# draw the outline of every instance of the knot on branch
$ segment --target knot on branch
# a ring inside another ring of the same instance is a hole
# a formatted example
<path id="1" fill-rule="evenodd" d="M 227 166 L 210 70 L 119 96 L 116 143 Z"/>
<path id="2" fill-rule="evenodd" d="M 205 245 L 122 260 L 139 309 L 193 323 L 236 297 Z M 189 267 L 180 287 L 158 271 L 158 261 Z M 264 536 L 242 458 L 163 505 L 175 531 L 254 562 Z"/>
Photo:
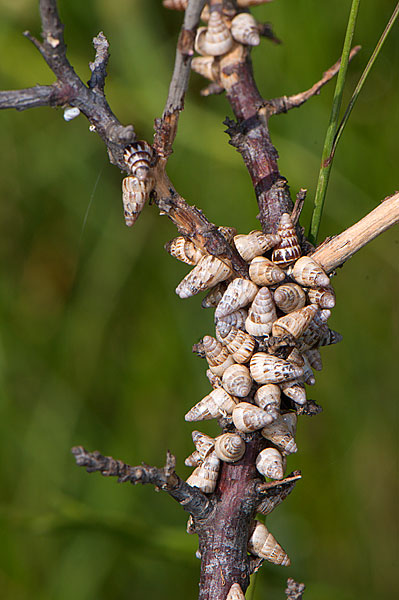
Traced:
<path id="1" fill-rule="evenodd" d="M 88 83 L 89 88 L 93 89 L 96 88 L 102 92 L 105 84 L 105 79 L 107 75 L 106 69 L 109 58 L 109 44 L 107 39 L 103 32 L 100 32 L 97 37 L 93 38 L 93 45 L 96 51 L 95 60 L 89 63 L 89 66 L 92 73 L 91 77 Z"/>

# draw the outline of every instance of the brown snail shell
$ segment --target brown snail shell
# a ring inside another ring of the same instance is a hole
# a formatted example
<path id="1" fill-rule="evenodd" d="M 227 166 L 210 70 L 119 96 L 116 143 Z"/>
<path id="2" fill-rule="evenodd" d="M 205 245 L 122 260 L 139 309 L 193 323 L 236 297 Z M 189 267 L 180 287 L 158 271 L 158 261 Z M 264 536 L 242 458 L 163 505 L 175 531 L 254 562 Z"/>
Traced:
<path id="1" fill-rule="evenodd" d="M 227 286 L 226 282 L 221 282 L 212 288 L 203 299 L 201 303 L 202 308 L 216 308 L 222 298 Z"/>
<path id="2" fill-rule="evenodd" d="M 188 0 L 163 0 L 163 6 L 166 8 L 173 10 L 177 10 L 182 11 L 186 10 L 188 4 Z"/>
<path id="3" fill-rule="evenodd" d="M 168 242 L 165 246 L 166 251 L 172 256 L 184 263 L 195 266 L 204 255 L 204 252 L 197 247 L 191 240 L 189 240 L 182 236 L 179 236 Z"/>
<path id="4" fill-rule="evenodd" d="M 290 566 L 290 560 L 288 556 L 281 546 L 278 543 L 263 523 L 257 521 L 254 531 L 250 537 L 248 543 L 248 548 L 249 552 L 266 560 L 275 564 L 285 566 Z"/>
<path id="5" fill-rule="evenodd" d="M 330 282 L 329 278 L 320 265 L 315 260 L 308 256 L 303 256 L 296 261 L 292 268 L 290 275 L 297 282 L 302 285 L 312 287 L 324 287 L 329 286 Z"/>
<path id="6" fill-rule="evenodd" d="M 215 452 L 213 451 L 205 458 L 201 465 L 196 468 L 186 481 L 190 485 L 198 488 L 205 493 L 211 493 L 215 490 L 218 477 L 220 462 Z"/>
<path id="7" fill-rule="evenodd" d="M 263 436 L 277 446 L 287 454 L 295 453 L 298 450 L 294 439 L 296 424 L 296 413 L 287 413 L 280 416 L 271 423 L 262 428 L 261 433 Z M 286 415 L 290 415 L 288 419 Z"/>
<path id="8" fill-rule="evenodd" d="M 304 362 L 303 371 L 303 375 L 301 379 L 307 384 L 310 385 L 314 385 L 316 381 L 311 367 L 309 361 L 305 355 L 303 355 Z"/>
<path id="9" fill-rule="evenodd" d="M 251 281 L 247 279 L 235 278 L 228 286 L 222 298 L 215 311 L 215 318 L 219 319 L 228 315 L 244 307 L 252 301 L 257 293 L 258 287 Z"/>
<path id="10" fill-rule="evenodd" d="M 192 439 L 197 451 L 199 454 L 201 460 L 204 460 L 207 455 L 213 450 L 215 443 L 215 439 L 199 431 L 195 430 L 192 433 Z"/>
<path id="11" fill-rule="evenodd" d="M 315 348 L 314 349 L 310 349 L 304 352 L 304 354 L 308 360 L 310 364 L 310 365 L 314 370 L 321 371 L 323 366 L 321 356 L 319 351 Z"/>
<path id="12" fill-rule="evenodd" d="M 225 462 L 231 463 L 239 460 L 243 457 L 246 448 L 244 440 L 237 434 L 231 433 L 225 433 L 216 438 L 215 443 L 215 452 L 219 459 Z"/>
<path id="13" fill-rule="evenodd" d="M 286 313 L 299 309 L 305 306 L 306 300 L 306 295 L 302 288 L 298 285 L 293 283 L 288 283 L 280 286 L 275 290 L 274 295 L 274 301 L 277 306 L 281 310 Z"/>
<path id="14" fill-rule="evenodd" d="M 248 316 L 245 323 L 245 327 L 248 333 L 255 336 L 263 336 L 268 335 L 271 331 L 273 322 L 277 317 L 274 303 L 270 292 L 267 287 L 262 287 L 256 295 L 248 312 Z"/>
<path id="15" fill-rule="evenodd" d="M 206 371 L 206 375 L 210 383 L 214 389 L 220 387 L 222 387 L 222 382 L 221 378 L 216 375 L 209 369 Z"/>
<path id="16" fill-rule="evenodd" d="M 298 339 L 304 333 L 315 316 L 319 309 L 316 305 L 311 304 L 300 309 L 289 313 L 273 322 L 272 333 L 275 337 L 283 336 L 289 334 Z"/>
<path id="17" fill-rule="evenodd" d="M 234 583 L 230 588 L 230 589 L 226 598 L 226 600 L 245 600 L 245 597 L 241 587 L 238 583 Z"/>
<path id="18" fill-rule="evenodd" d="M 221 344 L 221 343 L 211 336 L 204 336 L 203 341 L 203 346 L 206 358 L 210 368 L 210 370 L 218 376 L 222 376 L 225 370 L 234 363 L 234 360 L 228 351 L 226 347 Z"/>
<path id="19" fill-rule="evenodd" d="M 189 422 L 201 420 L 208 420 L 222 416 L 225 414 L 231 414 L 236 404 L 236 400 L 222 388 L 216 388 L 193 407 L 190 410 L 185 416 L 185 420 Z"/>
<path id="20" fill-rule="evenodd" d="M 281 391 L 279 386 L 275 384 L 267 384 L 258 388 L 255 394 L 254 399 L 257 405 L 264 410 L 273 416 L 273 418 L 277 418 L 279 413 L 281 398 Z"/>
<path id="21" fill-rule="evenodd" d="M 200 454 L 196 449 L 195 451 L 186 458 L 184 464 L 188 467 L 197 467 L 202 461 Z"/>
<path id="22" fill-rule="evenodd" d="M 323 288 L 312 288 L 308 289 L 308 296 L 309 300 L 312 304 L 316 304 L 325 309 L 332 309 L 335 305 L 335 294 L 333 288 L 330 286 Z"/>
<path id="23" fill-rule="evenodd" d="M 260 429 L 273 420 L 273 417 L 258 407 L 246 402 L 241 402 L 235 406 L 232 414 L 233 422 L 236 428 L 240 431 L 249 433 Z"/>
<path id="24" fill-rule="evenodd" d="M 249 275 L 252 281 L 258 285 L 265 286 L 274 285 L 283 281 L 286 277 L 285 272 L 267 258 L 260 256 L 256 256 L 251 262 L 249 268 Z"/>
<path id="25" fill-rule="evenodd" d="M 273 448 L 266 448 L 259 453 L 256 460 L 256 467 L 259 472 L 266 477 L 274 479 L 281 479 L 284 477 L 284 473 L 283 458 L 279 451 Z"/>
<path id="26" fill-rule="evenodd" d="M 222 339 L 223 344 L 224 344 L 233 358 L 238 363 L 244 363 L 248 362 L 254 351 L 256 343 L 256 341 L 253 336 L 242 330 L 232 327 L 228 334 Z"/>
<path id="27" fill-rule="evenodd" d="M 196 72 L 211 81 L 217 81 L 219 72 L 219 66 L 217 62 L 213 56 L 201 56 L 199 57 L 193 57 L 191 64 L 191 68 Z"/>
<path id="28" fill-rule="evenodd" d="M 198 263 L 186 276 L 177 287 L 176 290 L 177 295 L 181 298 L 187 298 L 207 289 L 226 279 L 231 275 L 232 271 L 230 267 L 213 255 L 205 255 L 200 259 Z"/>
<path id="29" fill-rule="evenodd" d="M 291 399 L 296 403 L 303 406 L 306 402 L 306 393 L 304 385 L 298 382 L 293 382 L 284 382 L 280 384 L 282 390 L 285 395 Z"/>
<path id="30" fill-rule="evenodd" d="M 255 230 L 247 234 L 239 234 L 234 237 L 234 242 L 237 250 L 244 260 L 248 262 L 254 258 L 263 254 L 278 243 L 281 238 L 274 234 L 265 234 L 260 231 Z"/>
<path id="31" fill-rule="evenodd" d="M 227 226 L 218 226 L 218 231 L 222 234 L 226 241 L 230 244 L 232 243 L 234 238 L 237 233 L 237 229 L 233 227 Z"/>
<path id="32" fill-rule="evenodd" d="M 297 366 L 302 367 L 304 366 L 305 362 L 304 358 L 300 351 L 299 352 L 298 348 L 294 347 L 290 353 L 287 358 L 288 361 Z"/>
<path id="33" fill-rule="evenodd" d="M 234 364 L 227 368 L 225 372 L 223 373 L 222 382 L 224 389 L 230 394 L 237 397 L 242 398 L 247 396 L 251 390 L 253 381 L 248 368 L 241 364 Z"/>
<path id="34" fill-rule="evenodd" d="M 125 222 L 128 227 L 133 226 L 144 207 L 145 203 L 153 184 L 151 177 L 144 181 L 143 181 L 134 176 L 128 176 L 123 179 L 122 184 L 122 196 Z"/>
<path id="35" fill-rule="evenodd" d="M 262 352 L 260 352 L 253 355 L 250 362 L 250 371 L 253 378 L 257 383 L 265 384 L 270 383 L 280 383 L 284 381 L 296 379 L 303 375 L 303 369 L 294 365 L 288 361 L 282 359 Z"/>
<path id="36" fill-rule="evenodd" d="M 127 146 L 124 151 L 124 160 L 131 174 L 141 181 L 144 181 L 147 177 L 151 166 L 152 152 L 151 146 L 145 141 L 139 141 Z"/>
<path id="37" fill-rule="evenodd" d="M 195 50 L 200 54 L 206 56 L 220 56 L 226 54 L 233 46 L 233 40 L 230 31 L 218 10 L 213 10 L 210 13 L 207 27 L 200 27 L 197 31 L 195 43 Z"/>
<path id="38" fill-rule="evenodd" d="M 224 339 L 229 335 L 233 328 L 239 330 L 245 330 L 245 321 L 247 317 L 247 311 L 243 309 L 240 309 L 236 311 L 217 320 L 216 325 L 216 337 L 219 341 L 224 342 Z"/>
<path id="39" fill-rule="evenodd" d="M 259 45 L 260 41 L 260 37 L 258 28 L 258 24 L 255 18 L 249 13 L 240 13 L 234 17 L 231 23 L 231 33 L 234 39 L 238 42 L 246 45 L 255 46 Z"/>
<path id="40" fill-rule="evenodd" d="M 272 260 L 275 264 L 285 266 L 290 264 L 301 256 L 301 251 L 299 243 L 291 217 L 288 213 L 282 213 L 277 233 L 281 237 L 281 241 L 274 249 L 272 256 Z"/>

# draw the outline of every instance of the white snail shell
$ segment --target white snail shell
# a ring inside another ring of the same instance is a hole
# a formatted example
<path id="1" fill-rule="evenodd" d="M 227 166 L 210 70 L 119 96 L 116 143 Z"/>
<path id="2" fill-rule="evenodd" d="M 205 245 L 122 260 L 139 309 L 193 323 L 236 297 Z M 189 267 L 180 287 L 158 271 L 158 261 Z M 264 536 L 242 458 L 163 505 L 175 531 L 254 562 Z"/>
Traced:
<path id="1" fill-rule="evenodd" d="M 288 283 L 280 286 L 275 290 L 274 295 L 274 301 L 280 310 L 286 313 L 299 309 L 305 306 L 306 300 L 306 295 L 302 288 L 298 285 L 293 283 Z"/>
<path id="2" fill-rule="evenodd" d="M 213 450 L 215 443 L 215 439 L 199 431 L 195 430 L 192 433 L 192 439 L 197 451 L 199 454 L 201 460 L 204 460 L 209 453 Z"/>
<path id="3" fill-rule="evenodd" d="M 277 233 L 281 237 L 281 241 L 275 248 L 272 255 L 272 261 L 278 265 L 286 266 L 290 264 L 301 256 L 301 251 L 296 233 L 295 228 L 292 222 L 291 217 L 288 213 L 283 213 L 281 217 Z"/>
<path id="4" fill-rule="evenodd" d="M 289 334 L 298 339 L 306 330 L 318 311 L 319 310 L 317 305 L 312 304 L 292 312 L 274 321 L 272 328 L 272 334 L 276 337 L 283 336 Z"/>
<path id="5" fill-rule="evenodd" d="M 284 473 L 283 458 L 279 451 L 273 448 L 266 448 L 259 453 L 256 460 L 256 467 L 259 472 L 266 477 L 274 479 L 283 479 Z"/>
<path id="6" fill-rule="evenodd" d="M 64 111 L 63 116 L 64 120 L 68 122 L 76 118 L 80 113 L 81 112 L 79 108 L 75 107 L 68 107 L 70 108 L 65 108 Z"/>
<path id="7" fill-rule="evenodd" d="M 241 587 L 238 583 L 234 583 L 231 587 L 226 598 L 226 600 L 245 600 L 245 597 Z"/>
<path id="8" fill-rule="evenodd" d="M 239 234 L 234 237 L 234 243 L 237 250 L 244 260 L 248 262 L 254 258 L 263 254 L 278 243 L 281 239 L 280 237 L 274 234 L 265 234 L 260 231 L 255 230 L 247 234 Z"/>
<path id="9" fill-rule="evenodd" d="M 298 382 L 285 382 L 280 384 L 282 390 L 285 395 L 291 399 L 296 403 L 303 406 L 306 402 L 306 393 L 304 385 Z"/>
<path id="10" fill-rule="evenodd" d="M 215 490 L 218 477 L 220 462 L 215 452 L 213 451 L 206 457 L 201 465 L 196 468 L 186 481 L 190 485 L 198 488 L 205 493 L 211 493 Z"/>
<path id="11" fill-rule="evenodd" d="M 122 198 L 126 225 L 130 227 L 135 223 L 143 208 L 150 192 L 153 184 L 152 178 L 148 178 L 144 181 L 140 180 L 134 176 L 128 176 L 123 179 L 122 184 Z"/>
<path id="12" fill-rule="evenodd" d="M 320 265 L 315 260 L 308 256 L 304 256 L 295 262 L 292 268 L 290 275 L 295 281 L 302 285 L 312 287 L 323 287 L 328 286 L 330 282 L 329 278 Z"/>
<path id="13" fill-rule="evenodd" d="M 281 415 L 271 423 L 262 428 L 261 433 L 263 436 L 277 446 L 287 454 L 295 453 L 297 450 L 294 437 L 296 424 L 296 413 L 286 413 L 288 414 Z M 286 415 L 290 415 L 288 419 Z"/>
<path id="14" fill-rule="evenodd" d="M 204 352 L 211 371 L 218 376 L 222 376 L 225 370 L 234 363 L 234 360 L 228 351 L 226 347 L 221 344 L 221 343 L 211 336 L 204 336 L 203 341 Z"/>
<path id="15" fill-rule="evenodd" d="M 191 64 L 191 68 L 196 72 L 211 81 L 218 81 L 219 67 L 213 56 L 201 56 L 199 57 L 193 57 Z"/>
<path id="16" fill-rule="evenodd" d="M 230 433 L 226 433 L 216 438 L 215 443 L 215 452 L 220 460 L 231 463 L 240 460 L 244 455 L 246 446 L 244 441 L 238 434 Z"/>
<path id="17" fill-rule="evenodd" d="M 240 431 L 248 433 L 260 429 L 273 420 L 273 417 L 258 407 L 246 402 L 241 402 L 234 407 L 232 416 L 235 427 Z"/>
<path id="18" fill-rule="evenodd" d="M 129 169 L 131 174 L 143 182 L 147 178 L 151 165 L 150 165 L 152 157 L 152 147 L 145 141 L 139 141 L 127 146 L 124 151 L 124 160 Z"/>
<path id="19" fill-rule="evenodd" d="M 176 290 L 177 295 L 181 298 L 187 298 L 207 289 L 226 279 L 231 275 L 232 271 L 230 267 L 213 255 L 206 255 L 201 258 L 198 263 L 186 276 L 177 287 Z"/>
<path id="20" fill-rule="evenodd" d="M 216 388 L 206 396 L 193 407 L 190 410 L 185 416 L 185 420 L 189 422 L 201 420 L 208 420 L 219 417 L 225 414 L 231 414 L 236 404 L 236 400 L 222 388 Z"/>
<path id="21" fill-rule="evenodd" d="M 255 46 L 259 45 L 260 41 L 260 37 L 258 28 L 258 24 L 255 18 L 249 13 L 240 13 L 233 18 L 231 25 L 231 33 L 234 39 L 238 42 L 246 45 Z"/>
<path id="22" fill-rule="evenodd" d="M 229 332 L 221 341 L 224 344 L 235 361 L 239 363 L 244 363 L 248 362 L 254 351 L 256 343 L 255 338 L 246 332 L 236 328 L 232 327 Z"/>
<path id="23" fill-rule="evenodd" d="M 281 391 L 279 386 L 275 384 L 267 384 L 258 388 L 255 394 L 254 399 L 257 405 L 264 410 L 273 416 L 273 418 L 277 418 L 279 411 L 281 400 Z"/>
<path id="24" fill-rule="evenodd" d="M 165 248 L 169 254 L 184 263 L 195 266 L 204 255 L 204 252 L 197 247 L 192 241 L 187 239 L 183 235 L 175 238 L 166 244 L 165 243 Z"/>
<path id="25" fill-rule="evenodd" d="M 245 330 L 245 321 L 247 317 L 247 311 L 243 309 L 240 309 L 226 316 L 221 318 L 216 321 L 216 338 L 222 342 L 228 336 L 232 329 Z"/>
<path id="26" fill-rule="evenodd" d="M 235 278 L 228 286 L 224 294 L 215 311 L 215 318 L 218 319 L 234 312 L 252 302 L 259 288 L 251 281 L 247 279 Z"/>
<path id="27" fill-rule="evenodd" d="M 235 364 L 225 369 L 227 370 L 223 373 L 222 384 L 225 390 L 230 394 L 237 397 L 242 398 L 247 396 L 251 389 L 253 381 L 248 368 L 241 364 Z"/>
<path id="28" fill-rule="evenodd" d="M 253 355 L 250 362 L 250 371 L 253 378 L 257 383 L 265 384 L 270 383 L 279 383 L 288 380 L 296 379 L 303 375 L 303 370 L 301 367 L 297 367 L 289 362 L 275 356 L 260 352 Z"/>
<path id="29" fill-rule="evenodd" d="M 288 566 L 291 564 L 288 556 L 281 546 L 278 543 L 263 523 L 257 522 L 255 529 L 250 538 L 248 544 L 248 551 L 277 565 Z"/>
<path id="30" fill-rule="evenodd" d="M 268 259 L 261 256 L 256 256 L 251 262 L 249 268 L 249 275 L 252 281 L 257 284 L 263 286 L 273 285 L 282 282 L 286 276 L 283 270 Z"/>
<path id="31" fill-rule="evenodd" d="M 233 40 L 230 31 L 218 10 L 214 10 L 210 12 L 208 26 L 199 28 L 197 32 L 195 43 L 195 50 L 200 54 L 206 56 L 220 56 L 226 54 L 233 47 Z"/>
<path id="32" fill-rule="evenodd" d="M 271 332 L 273 323 L 277 317 L 274 303 L 270 292 L 267 287 L 262 287 L 256 295 L 249 310 L 245 325 L 247 332 L 255 336 L 263 336 L 267 335 Z"/>
<path id="33" fill-rule="evenodd" d="M 200 454 L 196 449 L 195 451 L 186 458 L 184 464 L 188 467 L 197 467 L 202 461 Z"/>

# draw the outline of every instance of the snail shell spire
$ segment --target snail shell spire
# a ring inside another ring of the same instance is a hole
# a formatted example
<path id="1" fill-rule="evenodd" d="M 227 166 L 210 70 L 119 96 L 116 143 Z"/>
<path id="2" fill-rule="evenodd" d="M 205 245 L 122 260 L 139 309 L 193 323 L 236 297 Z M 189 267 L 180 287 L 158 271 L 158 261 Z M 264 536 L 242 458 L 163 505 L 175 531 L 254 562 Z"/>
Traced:
<path id="1" fill-rule="evenodd" d="M 317 305 L 312 304 L 292 312 L 274 321 L 272 328 L 272 334 L 276 337 L 283 336 L 289 334 L 295 338 L 299 338 L 306 331 L 319 309 Z"/>
<path id="2" fill-rule="evenodd" d="M 205 458 L 210 452 L 214 447 L 215 443 L 215 439 L 199 431 L 195 430 L 192 433 L 192 439 L 197 451 L 199 454 L 201 459 L 204 460 Z"/>
<path id="3" fill-rule="evenodd" d="M 232 327 L 226 336 L 221 338 L 222 343 L 224 344 L 235 361 L 239 363 L 244 363 L 248 362 L 254 351 L 256 343 L 255 338 L 246 332 L 236 328 Z"/>
<path id="4" fill-rule="evenodd" d="M 305 306 L 306 300 L 306 295 L 302 288 L 298 285 L 293 283 L 288 283 L 280 286 L 275 290 L 274 295 L 274 300 L 278 308 L 284 312 L 287 313 L 297 310 Z"/>
<path id="5" fill-rule="evenodd" d="M 193 407 L 190 410 L 185 416 L 185 420 L 189 422 L 201 420 L 208 420 L 219 417 L 226 414 L 231 414 L 236 404 L 236 400 L 222 388 L 216 388 Z"/>
<path id="6" fill-rule="evenodd" d="M 221 344 L 221 343 L 211 336 L 204 336 L 203 343 L 204 352 L 211 371 L 218 376 L 221 377 L 226 369 L 234 363 L 234 360 L 228 351 L 226 347 Z"/>
<path id="7" fill-rule="evenodd" d="M 218 477 L 220 462 L 215 452 L 213 451 L 206 457 L 201 465 L 197 467 L 186 481 L 189 485 L 197 487 L 205 493 L 211 493 L 215 490 Z"/>
<path id="8" fill-rule="evenodd" d="M 144 207 L 145 203 L 153 184 L 151 177 L 144 181 L 143 181 L 134 176 L 128 176 L 123 179 L 122 184 L 122 197 L 125 221 L 127 226 L 133 226 Z"/>
<path id="9" fill-rule="evenodd" d="M 309 256 L 304 256 L 295 262 L 292 268 L 291 275 L 292 278 L 301 285 L 312 287 L 322 287 L 329 286 L 330 280 L 328 276 L 317 262 Z"/>
<path id="10" fill-rule="evenodd" d="M 278 265 L 286 266 L 298 259 L 301 255 L 301 250 L 294 226 L 289 213 L 283 213 L 281 217 L 277 233 L 281 237 L 281 241 L 275 248 L 272 255 L 272 261 Z"/>
<path id="11" fill-rule="evenodd" d="M 279 451 L 273 448 L 266 448 L 259 453 L 256 460 L 256 467 L 259 472 L 266 477 L 269 477 L 275 479 L 283 479 L 284 473 L 283 458 Z"/>
<path id="12" fill-rule="evenodd" d="M 274 284 L 280 283 L 284 280 L 286 276 L 283 270 L 265 257 L 259 256 L 253 259 L 249 267 L 249 275 L 252 281 L 257 284 L 263 286 L 276 285 Z"/>
<path id="13" fill-rule="evenodd" d="M 273 323 L 277 317 L 274 303 L 270 292 L 267 287 L 260 288 L 253 301 L 249 310 L 245 325 L 247 332 L 254 336 L 265 336 L 271 333 Z"/>
<path id="14" fill-rule="evenodd" d="M 215 318 L 218 319 L 226 316 L 249 304 L 254 298 L 259 288 L 251 281 L 247 279 L 235 278 L 228 286 L 224 294 L 215 311 Z"/>
<path id="15" fill-rule="evenodd" d="M 263 523 L 257 522 L 255 529 L 250 538 L 248 544 L 248 551 L 277 565 L 288 566 L 291 564 L 288 556 L 281 546 L 278 543 Z"/>
<path id="16" fill-rule="evenodd" d="M 306 403 L 306 393 L 304 385 L 298 382 L 284 382 L 280 384 L 282 392 L 288 397 L 293 400 L 296 404 L 303 405 Z"/>
<path id="17" fill-rule="evenodd" d="M 254 258 L 261 255 L 281 241 L 280 237 L 274 234 L 265 234 L 260 231 L 255 230 L 247 234 L 239 234 L 234 237 L 234 243 L 238 252 L 245 261 L 249 262 Z"/>
<path id="18" fill-rule="evenodd" d="M 308 297 L 310 302 L 314 304 L 318 304 L 322 309 L 332 309 L 335 305 L 335 293 L 332 287 L 330 286 L 324 288 L 309 288 L 307 292 L 308 292 Z"/>
<path id="19" fill-rule="evenodd" d="M 234 583 L 231 587 L 227 596 L 226 600 L 245 600 L 245 597 L 241 587 L 238 583 Z"/>
<path id="20" fill-rule="evenodd" d="M 246 433 L 255 431 L 272 422 L 273 418 L 272 416 L 258 407 L 246 402 L 241 402 L 234 407 L 232 416 L 234 425 L 238 430 Z"/>
<path id="21" fill-rule="evenodd" d="M 219 319 L 217 319 L 216 324 L 216 336 L 219 341 L 223 342 L 225 338 L 229 335 L 232 329 L 243 330 L 245 329 L 245 321 L 247 317 L 247 311 L 243 309 L 240 309 L 236 311 Z"/>
<path id="22" fill-rule="evenodd" d="M 257 405 L 264 410 L 273 416 L 274 420 L 278 416 L 280 407 L 281 399 L 281 391 L 279 386 L 275 384 L 266 384 L 260 387 L 259 387 L 255 394 L 254 399 Z"/>
<path id="23" fill-rule="evenodd" d="M 244 441 L 238 434 L 230 433 L 226 433 L 216 438 L 215 443 L 215 451 L 219 459 L 225 462 L 231 463 L 240 460 L 244 455 L 246 446 Z"/>
<path id="24" fill-rule="evenodd" d="M 129 169 L 131 174 L 136 177 L 141 181 L 144 181 L 147 177 L 151 166 L 152 152 L 151 146 L 145 141 L 139 141 L 127 146 L 124 151 L 124 160 Z"/>
<path id="25" fill-rule="evenodd" d="M 246 397 L 251 391 L 253 381 L 248 368 L 241 364 L 234 364 L 227 368 L 223 374 L 222 380 L 222 384 L 225 390 L 230 394 L 237 397 L 242 398 Z"/>
<path id="26" fill-rule="evenodd" d="M 233 46 L 233 39 L 229 29 L 226 24 L 219 10 L 211 10 L 209 17 L 208 26 L 199 28 L 197 32 L 195 43 L 195 50 L 200 54 L 206 56 L 220 56 L 226 54 Z"/>
<path id="27" fill-rule="evenodd" d="M 191 241 L 182 236 L 180 236 L 175 238 L 166 244 L 165 243 L 165 248 L 169 254 L 184 263 L 195 266 L 204 255 L 204 253 Z"/>
<path id="28" fill-rule="evenodd" d="M 212 287 L 228 278 L 231 275 L 232 271 L 227 265 L 216 257 L 211 255 L 205 255 L 200 259 L 198 263 L 186 276 L 177 287 L 176 290 L 177 295 L 181 298 L 187 298 Z"/>
<path id="29" fill-rule="evenodd" d="M 302 376 L 303 374 L 303 368 L 296 366 L 289 362 L 278 357 L 261 352 L 253 354 L 250 363 L 250 371 L 253 378 L 257 383 L 265 384 L 272 383 L 280 383 L 287 380 L 292 380 Z"/>
<path id="30" fill-rule="evenodd" d="M 297 418 L 295 413 L 286 413 L 288 414 L 281 415 L 271 423 L 262 428 L 261 433 L 266 439 L 270 440 L 273 444 L 277 446 L 287 454 L 295 453 L 298 450 L 294 438 L 296 426 L 296 420 Z M 289 418 L 286 417 L 290 414 Z"/>
<path id="31" fill-rule="evenodd" d="M 202 56 L 198 57 L 194 57 L 191 63 L 191 67 L 195 72 L 212 81 L 217 81 L 219 73 L 219 67 L 213 56 Z"/>
<path id="32" fill-rule="evenodd" d="M 255 18 L 249 13 L 240 13 L 233 18 L 231 25 L 231 33 L 234 39 L 238 42 L 246 45 L 255 46 L 259 45 L 260 39 L 258 24 Z"/>

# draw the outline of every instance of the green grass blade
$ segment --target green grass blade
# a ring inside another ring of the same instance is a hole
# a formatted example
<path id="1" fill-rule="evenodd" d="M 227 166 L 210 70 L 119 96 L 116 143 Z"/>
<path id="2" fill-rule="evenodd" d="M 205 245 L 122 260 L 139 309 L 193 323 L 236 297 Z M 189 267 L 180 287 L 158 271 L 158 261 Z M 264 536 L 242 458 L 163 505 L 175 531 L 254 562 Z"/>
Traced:
<path id="1" fill-rule="evenodd" d="M 352 0 L 352 2 L 344 43 L 341 60 L 341 65 L 338 74 L 330 118 L 329 124 L 327 130 L 323 149 L 321 165 L 319 174 L 310 229 L 309 238 L 312 243 L 316 244 L 330 173 L 332 162 L 330 158 L 331 153 L 337 128 L 339 114 L 341 106 L 345 80 L 349 59 L 350 50 L 355 27 L 360 0 Z"/>

